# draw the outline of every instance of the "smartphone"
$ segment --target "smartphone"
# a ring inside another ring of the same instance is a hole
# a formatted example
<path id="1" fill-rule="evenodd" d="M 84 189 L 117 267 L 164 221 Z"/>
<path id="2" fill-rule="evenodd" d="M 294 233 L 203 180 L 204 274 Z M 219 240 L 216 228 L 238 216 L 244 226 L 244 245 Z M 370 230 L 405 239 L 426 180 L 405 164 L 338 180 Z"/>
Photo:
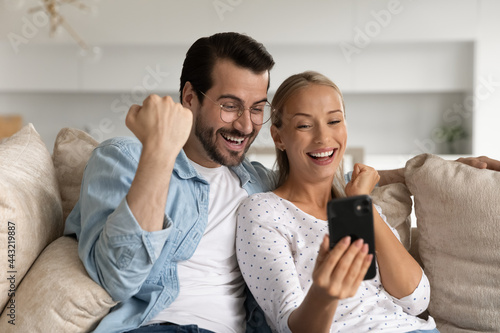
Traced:
<path id="1" fill-rule="evenodd" d="M 361 238 L 369 245 L 369 254 L 373 254 L 373 260 L 364 278 L 366 280 L 374 278 L 376 274 L 376 266 L 374 232 L 373 222 L 372 201 L 369 195 L 361 195 L 352 197 L 340 198 L 331 200 L 327 205 L 327 212 L 329 228 L 330 244 L 330 250 L 345 236 L 351 236 L 351 243 Z"/>

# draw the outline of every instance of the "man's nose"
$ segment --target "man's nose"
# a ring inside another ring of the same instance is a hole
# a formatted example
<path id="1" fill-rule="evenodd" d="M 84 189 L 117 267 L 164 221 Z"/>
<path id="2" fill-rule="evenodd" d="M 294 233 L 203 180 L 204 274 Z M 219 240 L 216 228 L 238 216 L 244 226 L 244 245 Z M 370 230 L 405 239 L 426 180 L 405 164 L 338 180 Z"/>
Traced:
<path id="1" fill-rule="evenodd" d="M 233 122 L 233 127 L 245 135 L 248 135 L 253 132 L 254 128 L 254 124 L 252 123 L 251 118 L 250 112 L 247 108 L 240 117 Z"/>

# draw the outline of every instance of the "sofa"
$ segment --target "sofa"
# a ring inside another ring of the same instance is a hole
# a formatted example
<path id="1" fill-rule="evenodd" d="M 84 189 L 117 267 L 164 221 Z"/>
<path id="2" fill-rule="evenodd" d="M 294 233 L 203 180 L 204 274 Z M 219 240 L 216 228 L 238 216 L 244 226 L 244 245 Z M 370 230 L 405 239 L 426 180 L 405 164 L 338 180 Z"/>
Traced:
<path id="1" fill-rule="evenodd" d="M 0 286 L 0 332 L 90 332 L 116 303 L 103 289 L 88 276 L 78 256 L 76 239 L 62 235 L 64 221 L 78 199 L 81 181 L 86 162 L 98 142 L 84 132 L 66 127 L 59 132 L 51 155 L 31 123 L 12 136 L 0 141 L 0 266 L 1 273 Z M 500 332 L 500 172 L 476 169 L 460 163 L 444 160 L 434 155 L 422 154 L 408 161 L 405 169 L 406 185 L 399 184 L 377 187 L 372 194 L 374 201 L 381 206 L 392 225 L 399 231 L 403 244 L 425 269 L 431 284 L 431 298 L 428 313 L 435 318 L 441 332 Z M 414 206 L 418 228 L 412 228 L 410 218 Z"/>

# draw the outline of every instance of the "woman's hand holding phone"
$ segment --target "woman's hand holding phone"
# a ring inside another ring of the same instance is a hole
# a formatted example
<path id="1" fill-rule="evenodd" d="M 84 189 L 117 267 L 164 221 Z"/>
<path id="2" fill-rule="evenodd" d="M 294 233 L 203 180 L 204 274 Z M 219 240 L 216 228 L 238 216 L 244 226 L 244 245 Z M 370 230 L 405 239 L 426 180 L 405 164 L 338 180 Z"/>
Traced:
<path id="1" fill-rule="evenodd" d="M 292 312 L 288 320 L 289 328 L 294 332 L 330 332 L 332 321 L 338 305 L 338 301 L 355 295 L 367 271 L 374 256 L 368 254 L 368 246 L 360 240 L 351 244 L 351 237 L 346 237 L 341 241 L 331 250 L 329 247 L 329 235 L 325 235 L 318 254 L 313 272 L 313 282 L 309 290 L 300 306 Z"/>
<path id="2" fill-rule="evenodd" d="M 355 295 L 368 269 L 374 256 L 368 253 L 368 244 L 365 244 L 361 238 L 351 244 L 351 240 L 349 236 L 345 237 L 331 250 L 329 248 L 329 236 L 326 234 L 322 242 L 313 272 L 313 283 L 311 287 L 311 292 L 316 293 L 318 297 L 322 298 L 327 301 L 331 301 L 343 299 L 351 297 Z"/>

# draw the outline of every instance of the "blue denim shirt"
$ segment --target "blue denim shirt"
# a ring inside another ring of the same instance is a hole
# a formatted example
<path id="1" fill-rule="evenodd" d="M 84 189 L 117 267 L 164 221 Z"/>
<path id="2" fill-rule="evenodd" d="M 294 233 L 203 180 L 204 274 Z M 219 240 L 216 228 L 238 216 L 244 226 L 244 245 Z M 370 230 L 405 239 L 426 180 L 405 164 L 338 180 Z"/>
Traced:
<path id="1" fill-rule="evenodd" d="M 66 221 L 65 235 L 75 234 L 78 239 L 79 255 L 91 278 L 104 288 L 118 304 L 111 311 L 99 324 L 94 332 L 122 332 L 136 328 L 147 322 L 172 303 L 179 293 L 179 283 L 177 273 L 177 262 L 191 258 L 204 232 L 208 220 L 209 185 L 192 166 L 182 150 L 177 157 L 171 178 L 162 231 L 152 232 L 143 231 L 133 216 L 125 198 L 136 172 L 142 149 L 141 143 L 136 138 L 115 138 L 105 141 L 95 149 L 85 169 L 79 200 Z M 241 165 L 231 168 L 239 178 L 242 186 L 249 194 L 271 190 L 274 185 L 274 177 L 262 164 L 245 160 Z M 247 332 L 270 332 L 265 322 L 264 316 L 251 296 L 247 299 L 247 317 L 252 314 L 247 323 Z"/>

